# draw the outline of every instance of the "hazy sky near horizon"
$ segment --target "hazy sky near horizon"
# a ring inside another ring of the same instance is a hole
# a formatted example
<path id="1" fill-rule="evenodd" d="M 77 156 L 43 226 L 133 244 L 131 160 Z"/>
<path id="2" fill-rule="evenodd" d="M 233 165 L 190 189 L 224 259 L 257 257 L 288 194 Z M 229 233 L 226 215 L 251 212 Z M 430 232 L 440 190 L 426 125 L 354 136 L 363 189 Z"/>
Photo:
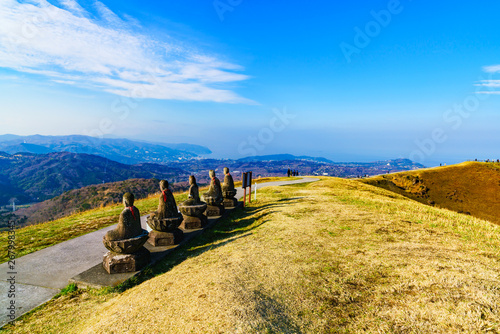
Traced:
<path id="1" fill-rule="evenodd" d="M 500 26 L 498 1 L 439 1 L 409 0 L 333 2 L 329 1 L 195 0 L 174 1 L 114 0 L 1 0 L 0 5 L 0 134 L 43 135 L 83 134 L 164 142 L 186 142 L 208 146 L 216 157 L 240 158 L 244 156 L 284 153 L 321 156 L 338 161 L 365 161 L 395 158 L 408 158 L 429 165 L 473 159 L 500 158 Z"/>

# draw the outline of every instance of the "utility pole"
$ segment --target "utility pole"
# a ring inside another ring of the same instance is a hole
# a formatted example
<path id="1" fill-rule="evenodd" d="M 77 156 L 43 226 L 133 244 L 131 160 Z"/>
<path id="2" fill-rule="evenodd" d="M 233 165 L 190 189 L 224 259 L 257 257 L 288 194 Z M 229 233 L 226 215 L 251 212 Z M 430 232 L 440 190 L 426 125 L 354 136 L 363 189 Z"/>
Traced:
<path id="1" fill-rule="evenodd" d="M 16 210 L 16 204 L 14 204 L 18 201 L 17 198 L 11 198 L 10 201 L 11 205 L 12 203 L 12 209 L 14 213 Z"/>

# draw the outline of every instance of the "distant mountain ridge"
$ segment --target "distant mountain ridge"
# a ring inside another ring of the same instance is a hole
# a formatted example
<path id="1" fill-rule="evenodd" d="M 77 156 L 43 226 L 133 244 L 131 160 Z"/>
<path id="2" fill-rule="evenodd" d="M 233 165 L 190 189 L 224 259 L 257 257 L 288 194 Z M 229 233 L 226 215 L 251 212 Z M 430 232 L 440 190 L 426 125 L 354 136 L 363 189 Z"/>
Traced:
<path id="1" fill-rule="evenodd" d="M 0 151 L 0 204 L 5 205 L 11 197 L 16 197 L 20 203 L 25 203 L 43 201 L 54 197 L 64 192 L 94 184 L 122 181 L 133 178 L 143 178 L 147 179 L 156 178 L 160 179 L 164 178 L 173 179 L 188 174 L 175 166 L 169 166 L 162 164 L 147 163 L 135 165 L 127 165 L 98 156 L 94 155 L 63 152 L 58 152 L 46 154 L 20 153 L 13 156 Z"/>
<path id="2" fill-rule="evenodd" d="M 55 152 L 66 152 L 91 154 L 103 157 L 118 162 L 126 164 L 133 164 L 146 162 L 159 163 L 163 163 L 195 158 L 212 153 L 208 148 L 203 146 L 183 143 L 176 144 L 153 143 L 123 139 L 97 138 L 79 135 L 59 136 L 44 136 L 40 135 L 24 136 L 9 135 L 0 135 L 0 150 L 10 154 L 13 154 L 22 152 L 40 154 L 45 154 Z"/>
<path id="3" fill-rule="evenodd" d="M 290 154 L 274 154 L 276 155 L 253 156 L 242 158 L 237 160 L 240 161 L 246 162 L 257 161 L 283 161 L 304 160 L 309 161 L 329 163 L 334 163 L 330 160 L 322 157 L 298 156 Z"/>

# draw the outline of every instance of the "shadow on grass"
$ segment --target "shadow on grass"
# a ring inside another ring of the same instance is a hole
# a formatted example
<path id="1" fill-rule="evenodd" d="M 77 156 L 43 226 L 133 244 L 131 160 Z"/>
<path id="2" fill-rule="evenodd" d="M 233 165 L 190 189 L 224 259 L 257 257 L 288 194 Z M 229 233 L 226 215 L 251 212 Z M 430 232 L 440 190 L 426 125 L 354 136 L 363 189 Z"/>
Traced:
<path id="1" fill-rule="evenodd" d="M 192 257 L 198 256 L 209 250 L 218 248 L 236 240 L 243 238 L 252 234 L 251 231 L 257 228 L 267 222 L 264 218 L 276 211 L 261 211 L 282 205 L 269 204 L 259 207 L 238 208 L 228 216 L 223 218 L 213 226 L 202 233 L 185 244 L 177 248 L 164 259 L 153 266 L 146 269 L 138 275 L 115 287 L 108 290 L 110 292 L 122 292 L 136 286 L 145 281 L 169 271 L 175 266 Z M 247 219 L 248 216 L 254 216 Z"/>
<path id="2" fill-rule="evenodd" d="M 286 198 L 279 199 L 278 202 L 285 202 L 294 201 L 305 198 L 304 196 L 300 197 Z"/>
<path id="3" fill-rule="evenodd" d="M 288 184 L 282 186 L 284 187 L 293 187 L 300 188 L 307 187 L 310 183 L 311 182 L 305 182 L 307 183 L 302 183 Z"/>
<path id="4" fill-rule="evenodd" d="M 256 311 L 264 321 L 264 324 L 260 324 L 254 329 L 268 333 L 302 333 L 301 329 L 297 326 L 291 318 L 286 315 L 288 313 L 286 306 L 269 296 L 268 296 L 260 291 L 253 291 L 253 299 L 256 303 Z"/>

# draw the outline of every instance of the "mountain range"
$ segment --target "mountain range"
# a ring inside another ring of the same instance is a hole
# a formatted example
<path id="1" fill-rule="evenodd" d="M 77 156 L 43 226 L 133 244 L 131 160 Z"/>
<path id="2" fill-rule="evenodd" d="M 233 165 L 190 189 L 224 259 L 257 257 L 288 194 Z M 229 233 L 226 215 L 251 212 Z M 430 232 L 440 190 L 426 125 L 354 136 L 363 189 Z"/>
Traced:
<path id="1" fill-rule="evenodd" d="M 406 159 L 389 160 L 370 163 L 327 163 L 321 157 L 319 161 L 307 160 L 302 157 L 295 157 L 291 155 L 280 155 L 277 160 L 268 156 L 261 157 L 262 162 L 254 158 L 237 160 L 201 159 L 180 160 L 175 162 L 125 164 L 99 156 L 90 154 L 63 152 L 53 152 L 45 154 L 25 153 L 17 153 L 13 155 L 0 151 L 0 205 L 7 205 L 12 198 L 16 198 L 19 204 L 27 203 L 40 202 L 59 195 L 67 191 L 95 184 L 122 181 L 133 178 L 149 178 L 167 179 L 171 181 L 185 181 L 189 175 L 195 175 L 199 182 L 208 182 L 208 172 L 211 168 L 220 174 L 223 167 L 229 167 L 234 173 L 235 178 L 239 178 L 239 172 L 253 170 L 254 177 L 263 176 L 284 176 L 287 169 L 297 170 L 303 175 L 327 175 L 341 177 L 355 177 L 363 175 L 376 175 L 382 173 L 415 169 L 423 167 Z M 286 157 L 290 160 L 280 160 Z"/>
<path id="2" fill-rule="evenodd" d="M 22 136 L 8 134 L 6 135 L 0 135 L 0 151 L 12 154 L 23 152 L 24 153 L 44 154 L 56 152 L 66 152 L 91 154 L 103 157 L 118 162 L 126 164 L 133 164 L 147 162 L 160 163 L 176 161 L 195 158 L 213 153 L 208 148 L 203 146 L 183 143 L 177 144 L 154 143 L 128 140 L 124 139 L 98 138 L 80 135 L 58 136 L 44 136 L 40 135 Z"/>
<path id="3" fill-rule="evenodd" d="M 178 168 L 161 164 L 146 163 L 134 165 L 127 165 L 95 155 L 64 152 L 59 152 L 44 154 L 22 153 L 11 155 L 0 151 L 0 204 L 5 205 L 13 196 L 21 203 L 40 202 L 61 194 L 66 191 L 79 188 L 93 184 L 97 184 L 127 180 L 133 178 L 160 178 L 174 179 L 186 173 Z"/>
<path id="4" fill-rule="evenodd" d="M 299 156 L 288 154 L 277 154 L 275 155 L 253 156 L 242 158 L 237 161 L 247 162 L 255 162 L 259 161 L 263 162 L 268 161 L 287 161 L 300 160 L 317 162 L 330 163 L 335 163 L 328 159 L 321 157 Z"/>

